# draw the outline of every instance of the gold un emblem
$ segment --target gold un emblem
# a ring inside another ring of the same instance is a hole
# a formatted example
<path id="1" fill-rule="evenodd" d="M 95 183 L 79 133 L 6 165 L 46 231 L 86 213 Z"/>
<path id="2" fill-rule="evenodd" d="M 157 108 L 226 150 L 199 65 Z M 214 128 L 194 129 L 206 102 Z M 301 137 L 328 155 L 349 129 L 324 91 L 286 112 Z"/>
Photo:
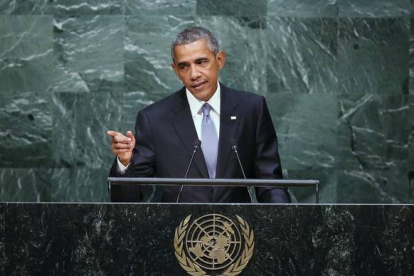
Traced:
<path id="1" fill-rule="evenodd" d="M 210 275 L 219 276 L 234 276 L 240 274 L 247 265 L 253 254 L 254 246 L 254 234 L 245 220 L 238 216 L 236 216 L 238 224 L 237 225 L 230 219 L 224 216 L 217 214 L 208 214 L 197 219 L 190 224 L 191 215 L 185 218 L 176 229 L 174 239 L 175 255 L 178 260 L 180 265 L 189 275 L 196 276 L 206 276 Z"/>

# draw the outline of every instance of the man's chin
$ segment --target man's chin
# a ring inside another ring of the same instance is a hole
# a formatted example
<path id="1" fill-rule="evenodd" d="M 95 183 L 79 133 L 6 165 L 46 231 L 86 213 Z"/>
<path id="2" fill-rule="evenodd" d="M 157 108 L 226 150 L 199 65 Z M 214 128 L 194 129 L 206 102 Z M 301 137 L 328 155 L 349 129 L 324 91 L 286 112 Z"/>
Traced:
<path id="1" fill-rule="evenodd" d="M 214 94 L 210 92 L 205 90 L 200 91 L 194 90 L 190 90 L 193 96 L 199 100 L 204 101 L 208 101 L 211 97 Z"/>

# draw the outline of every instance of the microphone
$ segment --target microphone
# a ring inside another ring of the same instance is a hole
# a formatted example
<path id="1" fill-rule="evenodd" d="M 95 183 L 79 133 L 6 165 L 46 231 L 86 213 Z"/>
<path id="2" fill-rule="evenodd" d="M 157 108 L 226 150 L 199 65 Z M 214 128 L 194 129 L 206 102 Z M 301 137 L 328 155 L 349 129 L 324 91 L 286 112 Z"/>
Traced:
<path id="1" fill-rule="evenodd" d="M 232 139 L 231 142 L 231 144 L 233 144 L 232 148 L 236 155 L 239 165 L 240 168 L 243 175 L 244 179 L 248 179 L 247 178 L 244 171 L 239 155 L 237 149 L 237 144 L 235 139 Z M 251 202 L 251 203 L 253 202 L 253 198 L 250 190 L 250 186 L 246 186 L 247 190 L 248 191 Z"/>
<path id="2" fill-rule="evenodd" d="M 184 178 L 187 178 L 187 176 L 191 167 L 194 158 L 196 153 L 199 149 L 201 145 L 201 141 L 198 139 L 194 142 L 193 151 L 193 152 L 188 166 L 185 174 Z M 181 184 L 181 188 L 179 193 L 177 197 L 176 203 L 178 203 L 184 186 L 182 185 Z"/>

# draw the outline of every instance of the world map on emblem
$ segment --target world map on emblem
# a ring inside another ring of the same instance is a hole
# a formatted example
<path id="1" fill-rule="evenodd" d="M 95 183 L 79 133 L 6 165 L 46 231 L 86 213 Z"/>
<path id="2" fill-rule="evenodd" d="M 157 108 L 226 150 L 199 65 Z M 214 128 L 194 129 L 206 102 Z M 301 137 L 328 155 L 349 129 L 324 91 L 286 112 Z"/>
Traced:
<path id="1" fill-rule="evenodd" d="M 224 216 L 216 214 L 212 214 L 203 216 L 194 221 L 190 226 L 187 233 L 185 246 L 189 257 L 192 261 L 201 267 L 210 270 L 218 270 L 223 269 L 232 264 L 239 255 L 242 248 L 242 237 L 238 228 L 232 220 Z"/>

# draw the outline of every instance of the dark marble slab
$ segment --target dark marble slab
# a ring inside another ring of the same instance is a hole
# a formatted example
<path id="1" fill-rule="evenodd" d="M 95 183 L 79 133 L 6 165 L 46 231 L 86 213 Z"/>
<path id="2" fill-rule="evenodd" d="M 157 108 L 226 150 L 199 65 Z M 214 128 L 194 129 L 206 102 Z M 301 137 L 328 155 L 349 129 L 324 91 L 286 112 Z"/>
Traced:
<path id="1" fill-rule="evenodd" d="M 338 24 L 337 19 L 327 18 L 295 18 L 273 17 L 269 16 L 267 19 L 267 27 L 265 32 L 267 59 L 266 63 L 267 83 L 268 93 L 327 93 L 332 94 L 338 91 L 339 78 L 337 74 L 337 62 L 338 42 L 337 38 Z"/>
<path id="2" fill-rule="evenodd" d="M 322 186 L 321 200 L 327 202 L 387 202 L 409 202 L 414 188 L 414 132 L 412 99 L 398 96 L 413 93 L 414 65 L 413 22 L 407 12 L 414 7 L 414 0 L 378 0 L 374 1 L 328 0 L 193 1 L 181 0 L 168 1 L 120 0 L 0 0 L 0 168 L 7 170 L 7 183 L 1 183 L 1 200 L 30 201 L 44 200 L 75 201 L 105 201 L 101 184 L 113 159 L 105 132 L 109 127 L 123 132 L 134 129 L 136 111 L 182 87 L 171 68 L 170 45 L 177 32 L 191 25 L 204 25 L 214 31 L 227 55 L 227 64 L 220 74 L 220 81 L 232 87 L 266 95 L 279 138 L 282 162 L 288 177 L 319 177 L 328 186 Z M 314 202 L 311 191 L 291 191 L 298 202 Z M 50 186 L 47 190 L 34 173 L 41 169 Z M 339 102 L 335 97 L 307 98 L 293 94 L 339 95 Z M 30 183 L 29 188 L 18 186 L 19 181 Z M 407 100 L 411 107 L 407 114 Z M 368 175 L 361 177 L 361 169 Z M 372 94 L 385 95 L 378 98 Z"/>
<path id="3" fill-rule="evenodd" d="M 12 14 L 15 9 L 16 3 L 16 1 L 4 0 L 0 0 L 0 14 Z"/>
<path id="4" fill-rule="evenodd" d="M 410 13 L 412 19 L 414 16 L 414 1 L 412 0 L 410 0 Z"/>
<path id="5" fill-rule="evenodd" d="M 181 88 L 182 84 L 177 77 L 171 67 L 172 60 L 171 55 L 171 44 L 178 32 L 195 23 L 193 17 L 171 16 L 143 16 L 135 17 L 131 16 L 127 18 L 126 26 L 125 49 L 125 79 L 127 91 L 144 91 L 148 93 L 160 93 L 167 95 Z"/>
<path id="6" fill-rule="evenodd" d="M 409 161 L 408 172 L 409 190 L 409 194 L 413 199 L 414 197 L 414 121 L 410 120 L 411 123 L 410 126 L 409 142 L 408 147 Z M 414 118 L 414 96 L 410 94 L 409 99 L 410 108 L 409 113 L 409 118 Z"/>
<path id="7" fill-rule="evenodd" d="M 106 131 L 116 129 L 122 124 L 122 110 L 123 94 L 117 93 L 55 93 L 53 96 L 53 151 L 53 159 L 56 165 L 60 167 L 75 167 L 84 166 L 93 169 L 109 168 L 113 158 L 110 148 L 110 137 L 107 136 Z"/>
<path id="8" fill-rule="evenodd" d="M 197 0 L 197 11 L 196 9 L 198 15 L 220 15 L 243 16 L 263 16 L 267 15 L 267 0 L 258 0 L 254 1 L 244 0 L 230 0 L 226 1 L 214 0 Z"/>
<path id="9" fill-rule="evenodd" d="M 51 185 L 49 170 L 39 168 L 35 169 L 11 168 L 0 168 L 0 181 L 1 185 L 0 196 L 0 202 L 47 202 L 51 200 L 50 195 Z"/>
<path id="10" fill-rule="evenodd" d="M 267 90 L 266 83 L 266 67 L 265 65 L 267 60 L 264 39 L 266 24 L 266 17 L 227 17 L 221 16 L 205 17 L 198 17 L 195 23 L 197 25 L 203 26 L 212 31 L 218 40 L 221 50 L 226 51 L 226 62 L 224 67 L 220 72 L 220 80 L 226 85 L 233 88 L 253 92 L 258 94 L 265 95 Z"/>
<path id="11" fill-rule="evenodd" d="M 5 221 L 6 205 L 4 204 L 0 204 L 0 275 L 5 275 L 6 254 L 5 249 Z"/>
<path id="12" fill-rule="evenodd" d="M 319 202 L 328 203 L 334 203 L 338 202 L 337 175 L 336 169 L 332 168 L 314 168 L 316 169 L 298 170 L 288 170 L 284 171 L 284 179 L 314 179 L 319 180 Z M 314 188 L 288 188 L 292 198 L 292 202 L 299 203 L 316 203 L 316 192 Z"/>
<path id="13" fill-rule="evenodd" d="M 413 203 L 414 193 L 412 183 L 410 185 L 410 176 L 407 170 L 399 167 L 391 170 L 346 170 L 337 172 L 338 178 L 337 188 L 338 194 L 338 203 L 404 203 Z"/>
<path id="14" fill-rule="evenodd" d="M 312 17 L 316 18 L 325 17 L 338 17 L 338 3 L 342 2 L 338 0 L 293 0 L 289 1 L 279 0 L 268 0 L 268 16 L 295 17 Z"/>
<path id="15" fill-rule="evenodd" d="M 0 0 L 0 14 L 15 15 L 46 15 L 53 14 L 53 1 L 49 0 Z"/>
<path id="16" fill-rule="evenodd" d="M 409 146 L 408 144 L 409 150 L 409 165 L 410 163 L 409 169 L 414 172 L 414 120 L 409 120 L 409 122 L 411 122 L 409 129 L 410 129 L 409 136 Z M 409 118 L 414 118 L 414 96 L 410 94 L 409 99 Z"/>
<path id="17" fill-rule="evenodd" d="M 104 167 L 96 169 L 88 167 L 83 167 L 75 166 L 71 168 L 42 168 L 34 169 L 0 168 L 0 183 L 2 183 L 2 187 L 0 191 L 0 202 L 104 202 L 108 201 L 107 189 L 107 182 L 108 168 Z"/>
<path id="18" fill-rule="evenodd" d="M 339 102 L 338 146 L 338 168 L 349 169 L 356 169 L 371 170 L 369 169 L 393 170 L 399 168 L 407 168 L 408 163 L 408 140 L 410 132 L 409 126 L 412 119 L 409 115 L 409 104 L 407 95 L 375 95 L 351 94 L 349 95 L 339 95 Z"/>
<path id="19" fill-rule="evenodd" d="M 414 20 L 412 17 L 410 20 L 410 30 L 409 47 L 409 79 L 410 77 L 409 84 L 409 92 L 410 94 L 414 94 L 414 28 L 412 27 L 411 26 L 414 26 Z"/>
<path id="20" fill-rule="evenodd" d="M 52 118 L 50 110 L 51 98 L 47 93 L 41 92 L 24 92 L 4 93 L 0 93 L 0 121 L 2 126 L 0 132 L 0 167 L 42 167 L 51 165 L 50 158 L 52 150 L 51 144 L 52 132 Z"/>
<path id="21" fill-rule="evenodd" d="M 324 169 L 335 168 L 336 162 L 337 141 L 336 128 L 337 121 L 334 114 L 337 114 L 337 96 L 326 94 L 312 94 L 314 95 L 302 94 L 297 95 L 291 94 L 271 94 L 269 93 L 266 98 L 271 115 L 278 137 L 279 149 L 283 168 L 289 170 L 302 170 L 324 168 Z"/>
<path id="22" fill-rule="evenodd" d="M 77 104 L 81 101 L 79 93 L 53 93 L 53 104 L 52 108 L 53 120 L 53 137 L 52 141 L 53 149 L 53 158 L 58 167 L 70 167 L 77 163 L 76 161 L 77 157 L 75 151 L 78 150 L 77 135 L 77 129 L 79 129 L 83 126 L 76 126 L 77 114 Z"/>
<path id="23" fill-rule="evenodd" d="M 0 14 L 15 15 L 59 15 L 57 16 L 66 15 L 94 15 L 103 14 L 119 15 L 124 13 L 124 0 L 90 0 L 86 2 L 78 0 L 0 0 Z"/>
<path id="24" fill-rule="evenodd" d="M 48 171 L 49 175 L 49 179 L 51 187 L 50 192 L 50 202 L 104 202 L 109 201 L 107 181 L 108 171 L 107 167 L 103 166 L 100 168 L 91 168 L 87 166 L 83 167 L 63 168 L 55 168 Z"/>
<path id="25" fill-rule="evenodd" d="M 150 93 L 142 91 L 133 91 L 129 92 L 125 92 L 123 100 L 122 121 L 117 127 L 117 130 L 123 132 L 121 133 L 126 133 L 126 131 L 131 131 L 135 134 L 135 127 L 137 115 L 138 111 L 155 102 L 165 97 L 165 93 L 159 92 L 150 92 Z"/>
<path id="26" fill-rule="evenodd" d="M 338 0 L 339 17 L 360 17 L 366 18 L 370 17 L 374 18 L 387 17 L 410 17 L 410 0 L 393 0 L 395 1 L 383 0 L 370 1 L 360 0 Z"/>
<path id="27" fill-rule="evenodd" d="M 409 63 L 409 22 L 408 18 L 339 18 L 339 52 L 338 63 L 339 85 L 336 90 L 343 93 L 366 93 L 389 94 L 407 94 L 409 79 L 408 73 Z"/>
<path id="28" fill-rule="evenodd" d="M 59 16 L 64 15 L 122 15 L 124 11 L 124 3 L 128 1 L 120 0 L 91 0 L 87 1 L 77 0 L 54 0 L 54 14 Z"/>
<path id="29" fill-rule="evenodd" d="M 58 63 L 56 70 L 58 74 L 54 91 L 61 92 L 94 92 L 98 93 L 107 92 L 120 92 L 124 91 L 124 36 L 125 20 L 124 16 L 109 15 L 102 15 L 92 16 L 85 15 L 74 17 L 55 17 L 54 24 L 54 54 Z"/>
<path id="30" fill-rule="evenodd" d="M 414 256 L 413 244 L 414 240 L 414 209 L 412 205 L 395 205 L 391 206 L 371 205 L 353 206 L 349 205 L 195 205 L 121 204 L 117 205 L 37 204 L 8 204 L 6 212 L 6 275 L 18 275 L 187 275 L 179 265 L 174 255 L 173 241 L 175 228 L 189 215 L 194 219 L 204 215 L 214 213 L 224 215 L 235 221 L 235 215 L 241 216 L 251 227 L 255 235 L 255 248 L 253 257 L 241 275 L 377 275 L 412 275 L 414 271 L 412 260 Z"/>
<path id="31" fill-rule="evenodd" d="M 194 16 L 196 11 L 196 5 L 197 1 L 181 0 L 168 1 L 168 0 L 149 1 L 143 0 L 129 0 L 125 2 L 125 14 L 130 15 L 166 15 L 183 16 L 181 15 L 190 16 Z"/>
<path id="32" fill-rule="evenodd" d="M 0 84 L 0 91 L 4 92 L 9 91 L 44 91 L 50 88 L 54 84 L 52 29 L 52 16 L 39 16 L 23 15 L 21 16 L 1 16 L 0 19 Z"/>

